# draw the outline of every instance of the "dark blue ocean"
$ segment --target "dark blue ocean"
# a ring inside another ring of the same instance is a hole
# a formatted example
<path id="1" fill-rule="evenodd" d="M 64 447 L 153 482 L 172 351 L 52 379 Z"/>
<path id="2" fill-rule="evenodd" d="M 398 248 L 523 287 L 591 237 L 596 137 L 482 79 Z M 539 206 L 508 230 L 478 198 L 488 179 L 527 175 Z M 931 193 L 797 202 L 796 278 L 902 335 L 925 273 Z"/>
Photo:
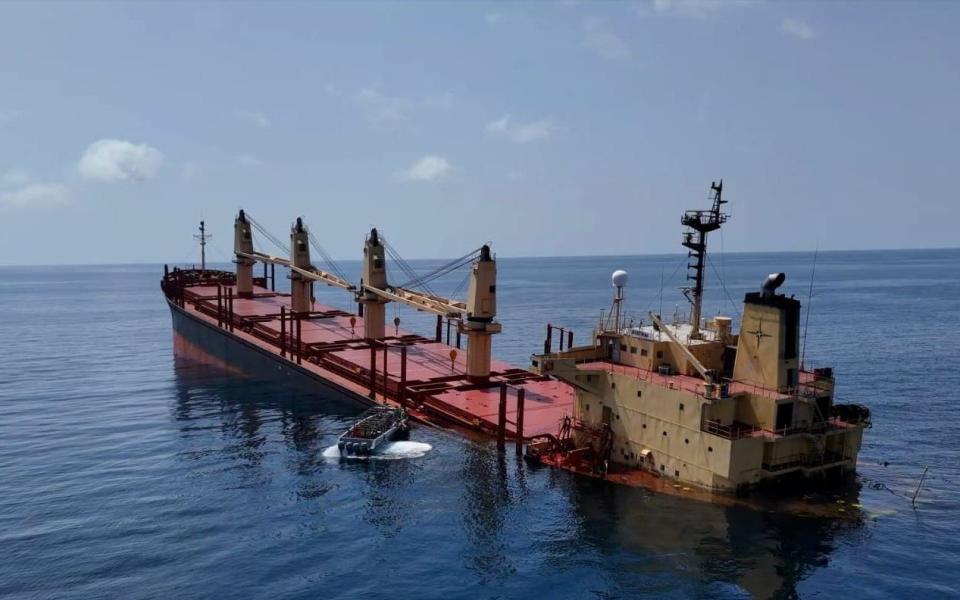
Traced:
<path id="1" fill-rule="evenodd" d="M 806 362 L 836 368 L 839 401 L 869 405 L 874 422 L 861 453 L 857 518 L 834 519 L 714 505 L 589 480 L 498 455 L 493 445 L 415 426 L 411 438 L 434 446 L 423 458 L 338 463 L 322 457 L 357 410 L 354 406 L 287 388 L 283 382 L 232 376 L 196 356 L 175 353 L 169 312 L 158 288 L 163 266 L 0 267 L 0 598 L 720 598 L 769 597 L 928 598 L 960 596 L 960 250 L 820 252 L 810 303 L 811 254 L 729 254 L 711 259 L 706 314 L 738 315 L 739 301 L 771 271 L 787 271 L 786 291 L 812 307 L 806 338 Z M 609 272 L 618 267 L 630 271 L 627 299 L 630 312 L 687 310 L 679 293 L 686 257 L 683 256 L 500 259 L 499 310 L 504 332 L 494 340 L 496 356 L 523 365 L 541 345 L 546 321 L 572 327 L 581 342 L 610 302 Z M 431 334 L 430 320 L 401 309 L 402 326 Z M 318 291 L 318 300 L 349 309 L 348 297 L 333 289 Z M 924 465 L 931 469 L 915 508 L 909 502 Z M 436 284 L 438 293 L 455 289 L 459 276 Z M 413 265 L 425 271 L 438 263 L 422 260 Z"/>

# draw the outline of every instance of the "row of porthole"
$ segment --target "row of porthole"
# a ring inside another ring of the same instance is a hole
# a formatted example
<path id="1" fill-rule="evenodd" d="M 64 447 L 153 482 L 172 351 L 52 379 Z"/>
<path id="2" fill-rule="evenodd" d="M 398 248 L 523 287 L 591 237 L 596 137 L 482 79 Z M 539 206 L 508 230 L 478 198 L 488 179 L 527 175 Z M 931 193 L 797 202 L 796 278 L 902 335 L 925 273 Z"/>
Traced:
<path id="1" fill-rule="evenodd" d="M 713 450 L 712 446 L 708 446 L 708 452 L 713 452 Z M 663 431 L 661 435 L 666 436 L 668 435 L 667 431 Z M 689 444 L 689 438 L 685 438 L 685 444 Z M 647 428 L 647 424 L 642 424 L 642 428 L 645 429 Z"/>
<path id="2" fill-rule="evenodd" d="M 590 407 L 589 403 L 586 403 L 584 409 L 585 407 L 585 411 L 589 412 L 590 408 Z M 620 420 L 620 416 L 619 413 L 615 413 L 614 415 L 616 419 L 616 420 Z"/>
<path id="3" fill-rule="evenodd" d="M 634 346 L 629 346 L 629 352 L 632 354 L 636 354 L 638 351 L 638 347 Z M 644 348 L 639 348 L 641 356 L 648 356 L 648 350 Z M 620 352 L 627 352 L 628 350 L 628 346 L 624 344 L 620 344 Z M 656 355 L 658 359 L 659 358 L 663 358 L 663 351 L 657 351 Z"/>

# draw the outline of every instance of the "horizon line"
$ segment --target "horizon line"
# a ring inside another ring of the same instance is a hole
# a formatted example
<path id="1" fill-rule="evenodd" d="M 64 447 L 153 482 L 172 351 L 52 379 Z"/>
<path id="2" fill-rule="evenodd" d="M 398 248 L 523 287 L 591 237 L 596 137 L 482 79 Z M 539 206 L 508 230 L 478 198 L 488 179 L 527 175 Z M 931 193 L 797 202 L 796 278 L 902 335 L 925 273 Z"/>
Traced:
<path id="1" fill-rule="evenodd" d="M 774 254 L 812 254 L 817 252 L 821 254 L 865 252 L 906 252 L 929 251 L 953 251 L 960 250 L 960 246 L 947 247 L 876 248 L 854 249 L 842 249 L 779 250 L 727 251 L 718 254 L 727 255 Z M 0 268 L 17 267 L 105 266 L 173 265 L 198 264 L 194 262 L 135 261 L 114 263 L 98 262 L 34 263 L 0 263 Z M 497 258 L 512 260 L 535 259 L 570 259 L 603 258 L 664 257 L 673 256 L 682 256 L 683 252 L 667 253 L 625 254 L 587 254 L 553 255 L 499 256 Z M 410 258 L 405 260 L 422 261 L 450 260 L 451 257 L 425 257 L 421 258 Z M 359 262 L 362 258 L 334 258 L 338 262 Z M 209 264 L 223 264 L 230 261 L 208 261 Z"/>

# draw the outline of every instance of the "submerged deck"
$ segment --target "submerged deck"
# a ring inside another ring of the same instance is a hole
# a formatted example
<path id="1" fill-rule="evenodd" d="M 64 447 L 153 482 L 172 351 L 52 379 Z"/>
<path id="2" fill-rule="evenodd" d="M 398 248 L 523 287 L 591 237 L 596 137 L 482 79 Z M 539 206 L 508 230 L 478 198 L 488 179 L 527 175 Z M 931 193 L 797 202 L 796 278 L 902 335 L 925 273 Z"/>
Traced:
<path id="1" fill-rule="evenodd" d="M 375 340 L 365 339 L 362 318 L 344 311 L 315 303 L 310 314 L 291 319 L 289 295 L 254 286 L 254 298 L 244 299 L 233 296 L 231 313 L 225 298 L 236 293 L 235 286 L 201 283 L 184 287 L 181 308 L 194 318 L 228 331 L 232 335 L 339 387 L 374 402 L 406 406 L 414 418 L 439 424 L 451 424 L 494 435 L 498 430 L 501 389 L 506 389 L 506 437 L 516 438 L 518 391 L 523 388 L 524 402 L 521 431 L 524 438 L 547 433 L 556 433 L 563 416 L 572 415 L 574 392 L 569 385 L 493 360 L 490 381 L 482 384 L 471 382 L 466 375 L 466 351 L 401 329 L 396 334 Z M 456 357 L 451 361 L 451 350 L 456 350 Z"/>

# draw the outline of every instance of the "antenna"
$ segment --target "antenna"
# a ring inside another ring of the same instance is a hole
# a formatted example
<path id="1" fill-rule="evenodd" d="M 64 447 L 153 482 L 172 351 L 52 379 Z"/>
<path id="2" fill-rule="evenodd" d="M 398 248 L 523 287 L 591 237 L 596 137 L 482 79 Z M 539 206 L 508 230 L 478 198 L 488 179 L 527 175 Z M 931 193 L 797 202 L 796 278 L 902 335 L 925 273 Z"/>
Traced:
<path id="1" fill-rule="evenodd" d="M 804 361 L 809 319 L 812 306 L 812 295 L 814 283 L 814 279 L 818 255 L 819 244 L 817 244 L 814 255 L 807 301 L 807 307 L 804 325 L 804 330 L 801 349 L 800 368 L 804 369 Z"/>
<path id="2" fill-rule="evenodd" d="M 664 271 L 663 266 L 661 266 L 660 275 L 659 305 L 658 310 L 658 316 L 663 314 L 662 308 L 663 302 L 664 278 Z"/>
<path id="3" fill-rule="evenodd" d="M 622 305 L 624 297 L 624 289 L 628 281 L 628 273 L 624 270 L 615 270 L 611 277 L 612 285 L 617 289 L 614 297 L 612 315 L 614 319 L 614 329 L 618 334 L 621 329 L 621 319 Z"/>
<path id="4" fill-rule="evenodd" d="M 200 242 L 201 250 L 201 269 L 202 275 L 205 275 L 206 268 L 205 253 L 205 248 L 208 239 L 212 238 L 212 234 L 207 234 L 205 230 L 205 221 L 201 219 L 199 229 L 200 234 L 195 234 L 194 238 Z"/>
<path id="5" fill-rule="evenodd" d="M 713 195 L 713 204 L 711 209 L 707 210 L 698 209 L 685 211 L 680 222 L 691 230 L 684 233 L 682 244 L 689 249 L 688 258 L 695 258 L 696 262 L 688 265 L 688 271 L 687 279 L 694 282 L 692 286 L 683 288 L 684 294 L 693 306 L 690 322 L 692 328 L 689 339 L 701 339 L 700 326 L 704 278 L 704 270 L 707 246 L 706 242 L 707 233 L 720 229 L 721 225 L 726 222 L 729 215 L 721 212 L 721 206 L 728 202 L 722 199 L 723 179 L 718 182 L 711 182 L 711 191 Z"/>

